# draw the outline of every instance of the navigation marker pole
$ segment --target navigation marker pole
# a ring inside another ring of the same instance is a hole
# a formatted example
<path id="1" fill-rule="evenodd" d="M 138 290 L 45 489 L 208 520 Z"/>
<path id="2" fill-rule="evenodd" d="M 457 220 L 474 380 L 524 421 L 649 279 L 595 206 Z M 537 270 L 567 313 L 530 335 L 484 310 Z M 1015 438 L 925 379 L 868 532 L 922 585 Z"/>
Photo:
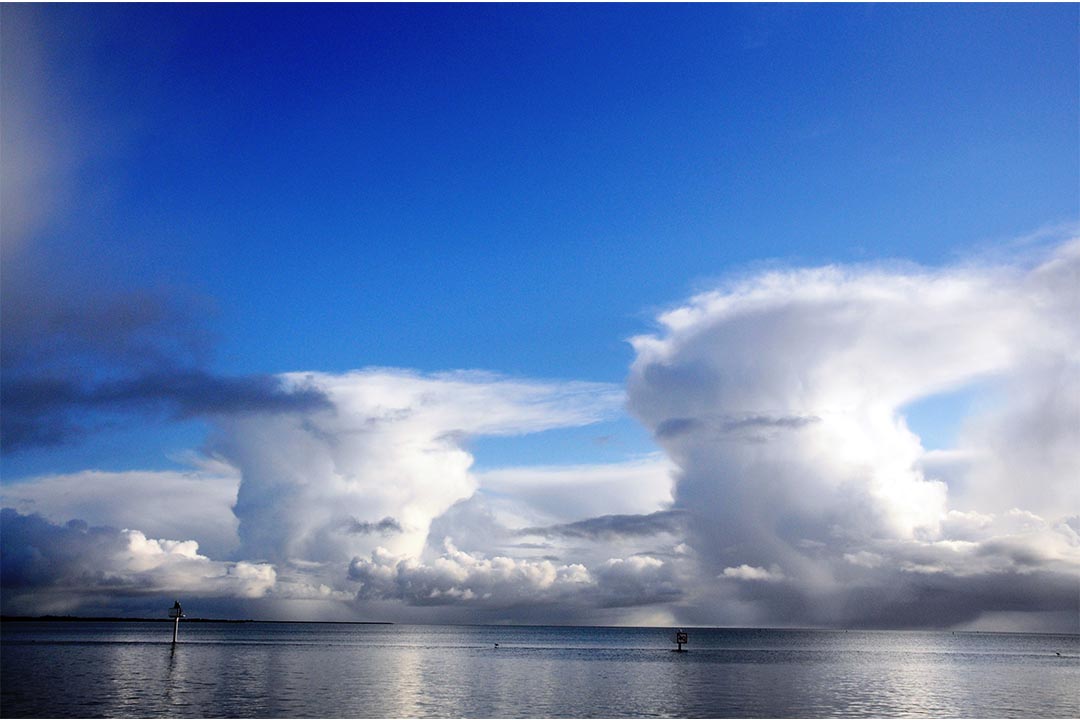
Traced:
<path id="1" fill-rule="evenodd" d="M 678 645 L 678 649 L 674 652 L 685 652 L 683 649 L 683 644 L 688 644 L 688 633 L 684 632 L 681 629 L 676 631 L 674 641 Z"/>
<path id="2" fill-rule="evenodd" d="M 179 601 L 177 600 L 169 611 L 169 617 L 174 619 L 174 627 L 172 641 L 173 646 L 177 643 L 179 621 L 184 615 Z"/>

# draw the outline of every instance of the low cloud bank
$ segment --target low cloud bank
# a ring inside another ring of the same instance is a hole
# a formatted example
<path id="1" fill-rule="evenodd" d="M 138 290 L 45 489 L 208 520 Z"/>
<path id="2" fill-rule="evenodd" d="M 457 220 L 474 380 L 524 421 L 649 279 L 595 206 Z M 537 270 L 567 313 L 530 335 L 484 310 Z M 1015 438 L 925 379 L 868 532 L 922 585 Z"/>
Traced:
<path id="1" fill-rule="evenodd" d="M 183 596 L 254 598 L 262 597 L 274 586 L 276 574 L 273 568 L 264 564 L 245 562 L 218 562 L 198 553 L 198 542 L 148 538 L 141 531 L 90 526 L 76 519 L 60 526 L 35 515 L 23 515 L 7 507 L 0 512 L 0 573 L 3 579 L 2 600 L 5 612 L 29 614 L 64 613 L 83 606 L 97 604 L 114 605 L 126 598 L 142 596 Z"/>
<path id="2" fill-rule="evenodd" d="M 50 521 L 61 525 L 76 518 L 93 526 L 136 528 L 151 537 L 181 537 L 197 540 L 202 551 L 211 557 L 228 557 L 238 547 L 237 520 L 232 510 L 237 496 L 239 474 L 227 464 L 201 458 L 196 468 L 185 471 L 136 471 L 118 472 L 86 471 L 62 475 L 48 475 L 17 482 L 5 482 L 0 489 L 2 504 L 25 515 L 37 514 Z"/>
<path id="3" fill-rule="evenodd" d="M 400 600 L 410 605 L 460 605 L 488 609 L 502 609 L 520 606 L 553 605 L 595 607 L 625 607 L 652 604 L 677 600 L 682 596 L 672 565 L 656 558 L 638 556 L 625 559 L 611 559 L 591 569 L 577 563 L 558 565 L 548 560 L 530 560 L 499 556 L 490 558 L 463 552 L 447 541 L 442 555 L 427 563 L 408 557 L 398 557 L 379 547 L 367 558 L 354 558 L 349 567 L 349 578 L 359 584 L 357 600 Z"/>

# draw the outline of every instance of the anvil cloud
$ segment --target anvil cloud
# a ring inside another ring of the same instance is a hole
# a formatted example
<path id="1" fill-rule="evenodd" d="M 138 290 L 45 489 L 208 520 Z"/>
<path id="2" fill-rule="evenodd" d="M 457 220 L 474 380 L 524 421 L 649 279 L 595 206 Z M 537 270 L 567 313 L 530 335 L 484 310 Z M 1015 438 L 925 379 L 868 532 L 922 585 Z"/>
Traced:
<path id="1" fill-rule="evenodd" d="M 697 551 L 705 575 L 716 580 L 702 586 L 695 617 L 705 620 L 719 601 L 723 621 L 740 623 L 901 624 L 946 625 L 1018 604 L 1054 613 L 1067 626 L 1076 626 L 1080 547 L 1076 535 L 1080 468 L 1080 309 L 1080 242 L 1073 240 L 1032 269 L 963 267 L 937 270 L 834 267 L 764 273 L 697 296 L 660 317 L 661 332 L 633 339 L 637 354 L 629 381 L 629 404 L 678 467 L 674 505 L 689 512 L 687 543 Z M 906 404 L 977 382 L 988 400 L 986 410 L 966 420 L 954 465 L 940 473 L 903 417 Z M 938 597 L 918 610 L 933 586 Z M 1007 604 L 1001 601 L 1003 586 L 1012 586 Z"/>

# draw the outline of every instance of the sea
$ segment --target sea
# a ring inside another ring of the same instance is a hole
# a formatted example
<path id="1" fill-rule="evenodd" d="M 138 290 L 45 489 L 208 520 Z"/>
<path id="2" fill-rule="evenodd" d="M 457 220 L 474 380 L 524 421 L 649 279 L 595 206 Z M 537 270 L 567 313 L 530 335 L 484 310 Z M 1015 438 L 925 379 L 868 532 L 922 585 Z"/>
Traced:
<path id="1" fill-rule="evenodd" d="M 1080 636 L 1040 634 L 682 628 L 689 634 L 685 652 L 674 652 L 673 628 L 474 626 L 426 626 L 379 624 L 181 622 L 175 646 L 170 622 L 51 622 L 0 623 L 0 714 L 4 717 L 356 717 L 414 718 L 833 717 L 1080 717 Z"/>

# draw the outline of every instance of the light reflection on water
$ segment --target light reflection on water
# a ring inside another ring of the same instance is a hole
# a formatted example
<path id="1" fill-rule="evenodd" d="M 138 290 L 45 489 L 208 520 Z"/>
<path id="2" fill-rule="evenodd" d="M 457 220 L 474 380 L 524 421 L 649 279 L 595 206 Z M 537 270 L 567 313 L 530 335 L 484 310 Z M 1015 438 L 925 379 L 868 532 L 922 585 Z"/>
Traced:
<path id="1" fill-rule="evenodd" d="M 82 717 L 594 717 L 667 716 L 698 717 L 929 717 L 1080 717 L 1080 637 L 1047 635 L 729 630 L 692 630 L 690 653 L 670 653 L 670 630 L 635 628 L 531 628 L 189 623 L 181 628 L 182 642 L 172 649 L 167 623 L 4 623 L 0 656 L 0 715 L 7 717 L 77 716 Z"/>

